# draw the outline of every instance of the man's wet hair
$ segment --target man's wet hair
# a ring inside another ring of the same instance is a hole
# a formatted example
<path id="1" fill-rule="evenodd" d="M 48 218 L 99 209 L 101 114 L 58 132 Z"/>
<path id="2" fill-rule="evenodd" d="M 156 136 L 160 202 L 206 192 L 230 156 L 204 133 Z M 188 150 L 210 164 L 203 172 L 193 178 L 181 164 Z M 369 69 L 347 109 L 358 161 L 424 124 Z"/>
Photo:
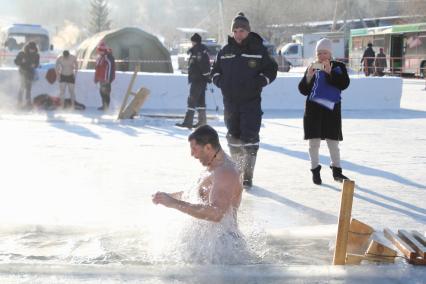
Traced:
<path id="1" fill-rule="evenodd" d="M 63 56 L 66 57 L 67 57 L 71 54 L 70 53 L 68 50 L 64 50 L 63 52 Z"/>
<path id="2" fill-rule="evenodd" d="M 218 149 L 221 147 L 220 144 L 218 134 L 215 129 L 208 125 L 204 125 L 199 127 L 190 134 L 188 138 L 188 141 L 195 140 L 196 144 L 204 146 L 208 144 L 211 144 L 214 149 Z"/>

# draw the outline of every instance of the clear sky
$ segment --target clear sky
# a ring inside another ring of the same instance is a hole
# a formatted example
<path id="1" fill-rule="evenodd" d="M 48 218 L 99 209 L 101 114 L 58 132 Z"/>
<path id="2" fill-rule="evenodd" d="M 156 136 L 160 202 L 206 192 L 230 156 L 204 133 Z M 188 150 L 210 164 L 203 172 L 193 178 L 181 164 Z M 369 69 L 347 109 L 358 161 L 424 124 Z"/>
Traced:
<path id="1" fill-rule="evenodd" d="M 17 13 L 17 9 L 16 2 L 13 0 L 0 0 L 0 7 L 1 7 L 0 11 L 0 15 L 1 17 L 6 16 L 15 16 Z"/>

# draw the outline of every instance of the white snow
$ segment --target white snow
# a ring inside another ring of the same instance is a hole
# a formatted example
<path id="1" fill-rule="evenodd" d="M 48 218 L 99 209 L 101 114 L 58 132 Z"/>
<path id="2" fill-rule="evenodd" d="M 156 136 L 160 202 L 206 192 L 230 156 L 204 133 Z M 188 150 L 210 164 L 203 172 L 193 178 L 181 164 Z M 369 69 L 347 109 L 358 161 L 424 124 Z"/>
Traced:
<path id="1" fill-rule="evenodd" d="M 91 108 L 83 112 L 20 112 L 4 109 L 0 112 L 0 130 L 2 134 L 0 153 L 1 192 L 0 205 L 0 283 L 141 283 L 335 283 L 423 283 L 426 273 L 424 267 L 410 266 L 401 259 L 390 265 L 363 264 L 359 266 L 336 267 L 331 265 L 339 208 L 341 185 L 332 180 L 326 144 L 322 144 L 321 155 L 323 186 L 317 186 L 312 183 L 306 142 L 302 137 L 303 98 L 294 89 L 301 75 L 287 74 L 265 90 L 265 112 L 261 132 L 261 143 L 252 191 L 244 193 L 239 218 L 241 230 L 261 260 L 255 264 L 228 266 L 201 265 L 150 261 L 146 249 L 154 238 L 174 240 L 174 231 L 184 216 L 173 210 L 152 205 L 150 195 L 158 190 L 173 192 L 191 187 L 202 170 L 200 163 L 191 157 L 187 137 L 190 131 L 174 127 L 178 119 L 142 116 L 133 120 L 117 121 L 115 112 L 102 114 Z M 343 172 L 356 182 L 352 216 L 379 230 L 383 228 L 417 230 L 426 235 L 426 130 L 426 92 L 422 81 L 393 78 L 364 78 L 353 75 L 351 89 L 344 93 L 343 129 L 344 139 L 341 146 Z M 143 74 L 138 80 L 152 89 L 152 94 L 141 114 L 156 114 L 163 110 L 184 110 L 188 90 L 183 76 Z M 81 72 L 79 97 L 90 106 L 97 105 L 98 93 L 90 81 L 92 72 Z M 7 70 L 1 70 L 2 100 L 13 103 L 16 83 Z M 219 132 L 221 143 L 228 152 L 222 113 L 208 122 Z M 210 110 L 215 106 L 211 99 L 208 103 Z M 363 87 L 375 88 L 373 93 Z M 115 86 L 128 86 L 123 82 Z M 349 104 L 358 106 L 352 110 Z"/>

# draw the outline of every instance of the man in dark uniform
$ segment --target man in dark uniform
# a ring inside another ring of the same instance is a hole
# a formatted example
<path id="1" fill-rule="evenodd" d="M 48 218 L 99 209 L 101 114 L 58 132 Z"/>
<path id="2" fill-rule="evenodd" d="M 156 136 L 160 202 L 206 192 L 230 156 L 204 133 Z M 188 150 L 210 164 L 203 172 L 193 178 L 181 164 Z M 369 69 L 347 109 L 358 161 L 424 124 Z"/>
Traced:
<path id="1" fill-rule="evenodd" d="M 16 57 L 14 62 L 19 68 L 21 83 L 18 95 L 18 107 L 22 106 L 23 100 L 24 90 L 25 92 L 25 101 L 24 107 L 30 109 L 32 104 L 31 92 L 32 86 L 32 82 L 36 74 L 36 69 L 39 65 L 40 58 L 37 46 L 35 42 L 31 41 L 25 45 L 24 50 L 19 52 Z"/>
<path id="2" fill-rule="evenodd" d="M 374 65 L 373 65 L 375 58 L 375 53 L 372 47 L 373 47 L 373 44 L 372 43 L 368 43 L 368 46 L 364 52 L 363 57 L 362 55 L 361 63 L 363 63 L 364 68 L 364 72 L 366 76 L 372 75 L 374 72 Z"/>
<path id="3" fill-rule="evenodd" d="M 228 43 L 219 51 L 211 73 L 214 84 L 221 89 L 223 95 L 225 124 L 228 130 L 227 137 L 231 155 L 243 174 L 243 184 L 246 189 L 251 187 L 256 158 L 259 147 L 259 134 L 262 116 L 261 101 L 261 94 L 262 88 L 271 83 L 276 77 L 278 68 L 277 64 L 269 55 L 266 48 L 263 44 L 263 40 L 258 34 L 251 32 L 249 22 L 242 12 L 233 19 L 231 30 L 234 36 L 228 38 Z"/>
<path id="4" fill-rule="evenodd" d="M 188 128 L 197 127 L 206 124 L 206 112 L 205 93 L 207 82 L 209 81 L 210 69 L 210 60 L 208 55 L 206 46 L 201 43 L 202 37 L 196 33 L 191 37 L 192 47 L 188 52 L 190 54 L 188 62 L 188 81 L 190 85 L 190 94 L 187 101 L 187 111 L 183 123 L 176 123 L 176 126 Z M 198 122 L 195 126 L 193 123 L 195 109 L 198 113 Z"/>

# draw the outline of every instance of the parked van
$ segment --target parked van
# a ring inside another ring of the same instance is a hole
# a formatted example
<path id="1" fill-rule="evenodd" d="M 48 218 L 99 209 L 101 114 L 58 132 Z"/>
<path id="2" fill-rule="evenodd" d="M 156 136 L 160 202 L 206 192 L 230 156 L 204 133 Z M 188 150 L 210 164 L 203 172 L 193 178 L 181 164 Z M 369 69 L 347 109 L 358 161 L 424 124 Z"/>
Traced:
<path id="1" fill-rule="evenodd" d="M 0 33 L 0 66 L 15 66 L 14 61 L 15 57 L 23 48 L 26 43 L 33 41 L 36 43 L 40 54 L 40 63 L 48 63 L 56 59 L 54 54 L 52 53 L 53 47 L 50 42 L 49 32 L 40 25 L 26 24 L 12 24 L 14 25 L 2 29 Z"/>

